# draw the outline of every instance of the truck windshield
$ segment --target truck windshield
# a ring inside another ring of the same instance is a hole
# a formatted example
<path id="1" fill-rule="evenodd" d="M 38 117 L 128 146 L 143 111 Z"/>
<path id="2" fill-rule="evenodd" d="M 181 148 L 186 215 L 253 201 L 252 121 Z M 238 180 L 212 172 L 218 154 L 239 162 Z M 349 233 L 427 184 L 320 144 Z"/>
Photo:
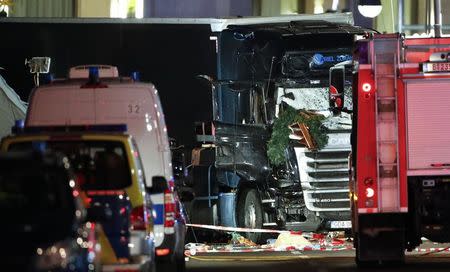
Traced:
<path id="1" fill-rule="evenodd" d="M 315 111 L 328 111 L 330 107 L 329 102 L 329 93 L 328 87 L 319 87 L 315 88 L 309 87 L 304 88 L 278 88 L 278 95 L 277 104 L 284 102 L 290 106 L 296 109 L 301 109 Z M 348 110 L 352 109 L 351 87 L 349 86 L 345 88 L 344 93 L 345 94 L 344 105 Z"/>
<path id="2" fill-rule="evenodd" d="M 119 142 L 109 141 L 71 141 L 54 141 L 22 142 L 14 143 L 9 146 L 9 151 L 31 151 L 36 149 L 43 150 L 48 150 L 65 154 L 70 160 L 71 165 L 75 172 L 77 180 L 83 190 L 118 190 L 123 189 L 131 185 L 131 171 L 123 144 Z"/>

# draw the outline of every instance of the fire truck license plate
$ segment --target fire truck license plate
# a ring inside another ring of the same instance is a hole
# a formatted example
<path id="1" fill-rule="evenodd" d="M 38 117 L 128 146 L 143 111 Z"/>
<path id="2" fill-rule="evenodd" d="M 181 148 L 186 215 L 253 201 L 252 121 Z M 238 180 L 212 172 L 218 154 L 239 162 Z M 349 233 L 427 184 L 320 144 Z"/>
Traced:
<path id="1" fill-rule="evenodd" d="M 438 62 L 434 63 L 423 63 L 423 72 L 449 72 L 450 70 L 450 62 Z"/>
<path id="2" fill-rule="evenodd" d="M 333 229 L 346 229 L 351 228 L 351 221 L 331 221 L 331 223 L 330 228 Z"/>

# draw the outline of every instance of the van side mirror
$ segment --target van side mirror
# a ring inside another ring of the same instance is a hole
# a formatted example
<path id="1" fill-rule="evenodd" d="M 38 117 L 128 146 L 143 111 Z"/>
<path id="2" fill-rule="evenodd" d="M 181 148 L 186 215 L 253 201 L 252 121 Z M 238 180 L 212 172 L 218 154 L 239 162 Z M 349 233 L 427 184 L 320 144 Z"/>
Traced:
<path id="1" fill-rule="evenodd" d="M 194 192 L 186 190 L 184 191 L 180 191 L 179 193 L 179 197 L 181 202 L 189 202 L 193 200 L 195 196 L 194 193 Z"/>
<path id="2" fill-rule="evenodd" d="M 168 189 L 169 189 L 167 179 L 166 181 L 165 177 L 159 176 L 154 176 L 152 179 L 152 186 L 149 191 L 153 194 L 162 193 L 166 192 L 164 191 Z"/>
<path id="3" fill-rule="evenodd" d="M 344 94 L 345 72 L 345 68 L 343 65 L 338 67 L 331 67 L 329 71 L 329 102 L 330 108 L 335 115 L 342 110 L 344 105 Z"/>

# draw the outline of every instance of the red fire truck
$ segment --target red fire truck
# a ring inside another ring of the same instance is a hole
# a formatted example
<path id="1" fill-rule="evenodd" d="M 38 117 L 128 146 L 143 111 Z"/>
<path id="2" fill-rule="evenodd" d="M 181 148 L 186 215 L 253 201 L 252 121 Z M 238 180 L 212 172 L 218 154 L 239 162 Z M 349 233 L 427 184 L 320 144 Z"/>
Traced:
<path id="1" fill-rule="evenodd" d="M 356 43 L 354 62 L 352 155 L 350 169 L 350 195 L 352 206 L 352 223 L 357 264 L 404 261 L 405 250 L 411 250 L 421 244 L 423 237 L 436 242 L 450 242 L 450 136 L 450 38 L 406 38 L 399 34 L 374 34 Z M 344 73 L 331 72 L 330 83 L 337 85 L 342 84 Z M 330 94 L 331 101 L 336 98 L 336 94 Z"/>

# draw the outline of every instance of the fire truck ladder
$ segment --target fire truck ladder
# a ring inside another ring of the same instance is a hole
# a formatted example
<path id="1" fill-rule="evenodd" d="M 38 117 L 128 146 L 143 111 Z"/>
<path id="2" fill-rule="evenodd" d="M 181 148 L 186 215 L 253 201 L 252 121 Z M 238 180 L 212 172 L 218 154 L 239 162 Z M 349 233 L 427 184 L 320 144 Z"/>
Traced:
<path id="1" fill-rule="evenodd" d="M 392 39 L 386 38 L 378 39 L 374 39 L 372 54 L 372 63 L 374 74 L 376 110 L 376 141 L 378 158 L 377 162 L 378 206 L 380 212 L 400 212 L 400 191 L 398 157 L 398 139 L 397 88 L 397 75 L 400 61 L 399 59 L 400 53 L 398 36 L 393 35 Z"/>

